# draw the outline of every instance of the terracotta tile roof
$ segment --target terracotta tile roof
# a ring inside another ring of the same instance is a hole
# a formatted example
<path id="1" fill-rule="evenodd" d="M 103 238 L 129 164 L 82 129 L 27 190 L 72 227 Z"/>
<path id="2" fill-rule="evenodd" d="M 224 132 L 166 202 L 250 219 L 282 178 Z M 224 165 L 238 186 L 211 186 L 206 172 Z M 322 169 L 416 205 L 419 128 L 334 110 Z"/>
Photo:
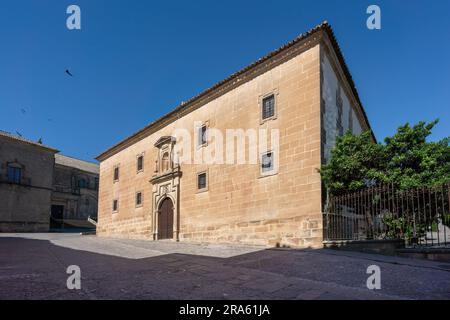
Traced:
<path id="1" fill-rule="evenodd" d="M 5 137 L 11 140 L 14 140 L 23 143 L 46 149 L 50 151 L 56 153 L 60 151 L 58 150 L 53 148 L 28 139 L 22 137 L 18 135 L 15 135 L 11 133 L 1 130 L 0 131 L 0 135 L 1 137 Z"/>
<path id="2" fill-rule="evenodd" d="M 339 60 L 357 101 L 361 107 L 364 118 L 368 127 L 371 128 L 366 114 L 363 108 L 354 82 L 332 29 L 326 20 L 325 21 L 306 32 L 301 34 L 294 39 L 251 64 L 238 71 L 192 98 L 182 103 L 170 112 L 149 124 L 111 147 L 96 157 L 97 160 L 101 161 L 107 158 L 109 153 L 122 150 L 121 147 L 125 145 L 131 139 L 142 134 L 154 126 L 160 123 L 168 117 L 181 111 L 188 106 L 199 100 L 203 97 L 213 92 L 222 86 L 234 80 L 239 81 L 239 76 L 254 68 L 298 43 L 306 39 L 317 32 L 322 30 L 327 33 Z M 372 131 L 372 136 L 375 142 L 376 139 Z"/>
<path id="3" fill-rule="evenodd" d="M 64 166 L 71 167 L 87 172 L 93 173 L 95 174 L 99 174 L 99 165 L 95 163 L 90 162 L 74 158 L 59 154 L 55 154 L 55 164 L 63 165 Z"/>

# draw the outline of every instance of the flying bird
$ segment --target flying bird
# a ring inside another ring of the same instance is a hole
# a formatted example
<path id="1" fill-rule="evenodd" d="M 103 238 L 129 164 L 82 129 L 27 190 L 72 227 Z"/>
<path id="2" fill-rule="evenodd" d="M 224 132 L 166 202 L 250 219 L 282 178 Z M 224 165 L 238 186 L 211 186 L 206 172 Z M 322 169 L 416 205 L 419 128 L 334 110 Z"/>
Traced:
<path id="1" fill-rule="evenodd" d="M 22 115 L 23 114 L 27 113 L 25 112 L 27 111 L 23 108 L 21 108 Z"/>
<path id="2" fill-rule="evenodd" d="M 73 77 L 73 75 L 67 68 L 65 71 L 66 75 L 67 74 L 72 77 Z"/>

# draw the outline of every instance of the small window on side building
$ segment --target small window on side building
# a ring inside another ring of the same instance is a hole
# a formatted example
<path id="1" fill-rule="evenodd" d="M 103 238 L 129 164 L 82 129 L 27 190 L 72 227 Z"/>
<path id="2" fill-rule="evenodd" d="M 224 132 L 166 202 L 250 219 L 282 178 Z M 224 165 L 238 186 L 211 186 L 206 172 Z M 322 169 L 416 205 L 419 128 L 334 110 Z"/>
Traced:
<path id="1" fill-rule="evenodd" d="M 118 200 L 116 199 L 114 200 L 113 201 L 113 212 L 117 212 L 118 210 L 118 205 L 119 207 Z"/>
<path id="2" fill-rule="evenodd" d="M 21 183 L 22 175 L 22 169 L 19 167 L 17 167 L 9 165 L 8 168 L 8 182 L 12 183 L 19 184 Z"/>

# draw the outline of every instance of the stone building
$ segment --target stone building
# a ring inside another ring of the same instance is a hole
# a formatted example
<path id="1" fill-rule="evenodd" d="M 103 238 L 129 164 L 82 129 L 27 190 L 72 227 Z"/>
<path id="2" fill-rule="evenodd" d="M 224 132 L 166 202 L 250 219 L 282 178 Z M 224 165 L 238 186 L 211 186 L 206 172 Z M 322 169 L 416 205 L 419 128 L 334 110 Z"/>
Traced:
<path id="1" fill-rule="evenodd" d="M 97 232 L 98 236 L 109 236 L 158 240 L 165 239 L 213 242 L 237 242 L 275 246 L 322 247 L 322 185 L 318 170 L 329 157 L 336 137 L 348 130 L 358 134 L 370 128 L 348 68 L 330 26 L 325 22 L 213 86 L 99 155 L 100 169 L 99 210 Z M 213 154 L 214 160 L 227 158 L 227 162 L 204 160 Z M 222 149 L 224 135 L 230 148 Z M 239 152 L 245 152 L 243 160 Z M 250 156 L 256 153 L 256 161 Z M 259 133 L 255 141 L 255 132 Z"/>
<path id="2" fill-rule="evenodd" d="M 0 231 L 4 232 L 13 231 L 48 231 L 49 227 L 50 204 L 52 192 L 53 174 L 55 158 L 54 155 L 59 151 L 46 146 L 20 137 L 15 136 L 6 132 L 0 131 Z"/>
<path id="3" fill-rule="evenodd" d="M 64 221 L 71 222 L 74 226 L 87 227 L 86 221 L 88 216 L 95 218 L 97 214 L 98 182 L 99 165 L 57 154 L 58 150 L 30 140 L 0 130 L 0 232 L 44 232 L 49 230 L 52 221 L 60 222 Z M 61 224 L 52 225 L 58 228 Z"/>
<path id="4" fill-rule="evenodd" d="M 53 186 L 53 191 L 51 201 L 51 212 L 52 220 L 55 226 L 61 225 L 62 219 L 66 225 L 84 226 L 77 221 L 86 222 L 89 217 L 97 219 L 97 211 L 99 175 L 99 165 L 58 154 L 55 154 L 55 164 Z"/>

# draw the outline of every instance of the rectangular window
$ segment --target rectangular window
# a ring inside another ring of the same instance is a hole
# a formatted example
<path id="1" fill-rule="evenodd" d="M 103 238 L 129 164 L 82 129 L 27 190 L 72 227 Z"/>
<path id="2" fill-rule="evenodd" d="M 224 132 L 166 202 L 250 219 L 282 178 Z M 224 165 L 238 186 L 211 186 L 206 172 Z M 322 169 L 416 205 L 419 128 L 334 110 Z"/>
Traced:
<path id="1" fill-rule="evenodd" d="M 275 98 L 274 94 L 273 94 L 262 99 L 262 120 L 265 120 L 271 118 L 275 116 Z"/>
<path id="2" fill-rule="evenodd" d="M 207 128 L 206 124 L 205 124 L 198 128 L 198 146 L 201 146 L 206 145 L 207 141 Z"/>
<path id="3" fill-rule="evenodd" d="M 197 189 L 200 190 L 205 190 L 207 187 L 207 176 L 206 172 L 204 172 L 199 174 L 198 173 L 197 182 Z"/>
<path id="4" fill-rule="evenodd" d="M 339 86 L 336 91 L 336 99 L 337 113 L 336 126 L 337 134 L 341 137 L 344 133 L 343 120 L 343 100 L 341 94 L 341 89 Z"/>
<path id="5" fill-rule="evenodd" d="M 114 200 L 113 201 L 113 212 L 117 212 L 118 210 L 118 200 L 116 199 Z"/>
<path id="6" fill-rule="evenodd" d="M 142 156 L 138 156 L 137 161 L 137 170 L 138 172 L 143 170 L 143 156 L 141 155 Z"/>
<path id="7" fill-rule="evenodd" d="M 270 172 L 272 172 L 274 167 L 273 163 L 274 161 L 273 152 L 268 152 L 264 154 L 263 153 L 261 160 L 261 172 L 264 174 Z"/>
<path id="8" fill-rule="evenodd" d="M 18 167 L 8 166 L 8 181 L 12 183 L 20 184 L 21 183 L 22 173 L 22 169 Z"/>
<path id="9" fill-rule="evenodd" d="M 87 188 L 87 183 L 85 179 L 79 179 L 78 182 L 78 187 L 81 188 Z"/>
<path id="10" fill-rule="evenodd" d="M 118 181 L 119 179 L 119 167 L 115 167 L 114 170 L 114 181 Z"/>
<path id="11" fill-rule="evenodd" d="M 142 194 L 141 192 L 137 192 L 136 195 L 136 206 L 141 206 L 142 204 Z"/>

